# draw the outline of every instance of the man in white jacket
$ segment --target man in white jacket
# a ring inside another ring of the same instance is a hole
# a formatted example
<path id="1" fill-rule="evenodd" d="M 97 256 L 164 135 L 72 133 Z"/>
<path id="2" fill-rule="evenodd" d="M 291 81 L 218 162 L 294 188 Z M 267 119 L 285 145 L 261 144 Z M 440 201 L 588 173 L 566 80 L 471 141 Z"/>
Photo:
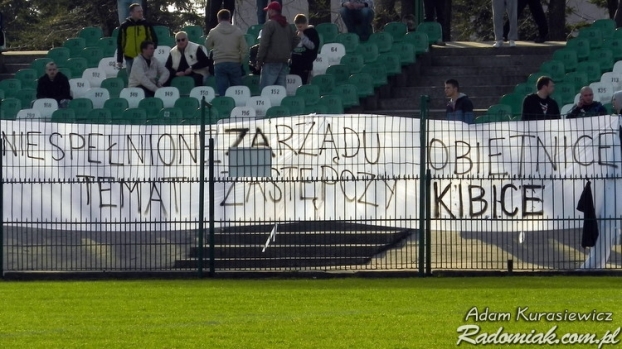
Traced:
<path id="1" fill-rule="evenodd" d="M 219 24 L 209 32 L 206 41 L 206 48 L 213 51 L 214 69 L 214 73 L 216 81 L 217 92 L 220 96 L 224 96 L 227 88 L 230 86 L 242 85 L 242 64 L 243 60 L 246 56 L 248 49 L 244 35 L 240 29 L 230 23 L 231 18 L 231 14 L 228 10 L 224 9 L 219 11 L 217 15 Z"/>
<path id="2" fill-rule="evenodd" d="M 175 34 L 176 46 L 171 49 L 167 60 L 165 66 L 169 71 L 170 75 L 169 84 L 175 76 L 187 76 L 192 77 L 195 81 L 195 86 L 200 86 L 205 84 L 205 80 L 209 75 L 209 67 L 211 62 L 203 48 L 199 45 L 188 40 L 187 32 L 181 31 Z"/>
<path id="3" fill-rule="evenodd" d="M 129 78 L 128 87 L 137 87 L 142 88 L 145 92 L 145 96 L 149 97 L 153 97 L 157 89 L 163 86 L 169 77 L 169 72 L 161 62 L 154 58 L 155 46 L 154 42 L 148 41 L 144 41 L 140 44 L 141 54 L 135 58 Z"/>

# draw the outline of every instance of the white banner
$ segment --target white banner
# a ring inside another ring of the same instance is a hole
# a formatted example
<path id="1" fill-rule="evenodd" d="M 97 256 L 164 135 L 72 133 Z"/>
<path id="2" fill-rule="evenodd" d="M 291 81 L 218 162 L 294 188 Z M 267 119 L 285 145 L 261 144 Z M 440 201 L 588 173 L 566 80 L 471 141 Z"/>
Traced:
<path id="1" fill-rule="evenodd" d="M 217 181 L 213 201 L 216 205 L 216 220 L 237 221 L 366 220 L 373 224 L 388 224 L 416 228 L 419 211 L 419 183 L 420 159 L 420 132 L 418 119 L 373 115 L 311 116 L 245 121 L 215 125 L 206 133 L 214 138 Z M 194 229 L 199 216 L 199 126 L 81 125 L 2 120 L 1 124 L 5 222 L 89 222 L 85 229 L 98 229 L 97 222 L 164 223 L 147 229 Z M 612 179 L 592 182 L 598 216 L 614 216 L 615 195 L 622 195 L 619 116 L 605 116 L 583 119 L 467 125 L 460 122 L 432 121 L 428 122 L 427 157 L 432 176 L 430 205 L 435 229 L 479 230 L 488 229 L 523 231 L 572 228 L 572 221 L 562 227 L 553 219 L 582 217 L 575 208 L 585 180 L 560 180 L 569 177 L 582 179 L 607 176 Z M 228 178 L 228 150 L 235 147 L 268 148 L 272 153 L 271 178 Z"/>

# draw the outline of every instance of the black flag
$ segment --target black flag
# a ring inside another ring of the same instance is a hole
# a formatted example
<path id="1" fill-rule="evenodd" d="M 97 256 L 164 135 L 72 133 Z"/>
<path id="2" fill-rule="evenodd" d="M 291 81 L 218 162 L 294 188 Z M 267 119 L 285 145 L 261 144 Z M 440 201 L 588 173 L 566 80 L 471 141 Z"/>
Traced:
<path id="1" fill-rule="evenodd" d="M 599 235 L 593 199 L 591 187 L 591 182 L 588 180 L 586 185 L 582 193 L 577 206 L 577 210 L 584 213 L 584 222 L 581 246 L 584 248 L 594 246 Z"/>

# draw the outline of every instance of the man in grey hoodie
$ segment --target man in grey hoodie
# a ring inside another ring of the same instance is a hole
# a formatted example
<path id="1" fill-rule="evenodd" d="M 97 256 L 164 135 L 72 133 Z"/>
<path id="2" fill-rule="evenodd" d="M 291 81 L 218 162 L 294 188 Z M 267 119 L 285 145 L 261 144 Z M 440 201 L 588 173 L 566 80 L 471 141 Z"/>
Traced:
<path id="1" fill-rule="evenodd" d="M 210 30 L 206 39 L 206 48 L 213 51 L 214 71 L 216 82 L 217 92 L 220 96 L 224 96 L 226 91 L 229 86 L 233 86 L 242 85 L 242 62 L 248 51 L 248 47 L 242 31 L 238 27 L 231 25 L 231 11 L 224 9 L 217 12 L 217 17 L 219 21 L 218 25 L 214 28 Z"/>
<path id="2" fill-rule="evenodd" d="M 444 91 L 446 96 L 450 98 L 446 110 L 446 114 L 447 120 L 462 121 L 469 124 L 474 123 L 474 119 L 473 104 L 466 94 L 459 92 L 459 84 L 457 80 L 453 79 L 448 79 L 445 83 Z"/>

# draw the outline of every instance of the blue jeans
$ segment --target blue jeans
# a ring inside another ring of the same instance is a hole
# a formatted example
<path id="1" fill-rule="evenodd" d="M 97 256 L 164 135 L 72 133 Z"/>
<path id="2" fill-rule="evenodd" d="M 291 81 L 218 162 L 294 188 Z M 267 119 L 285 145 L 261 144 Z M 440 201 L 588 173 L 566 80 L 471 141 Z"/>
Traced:
<path id="1" fill-rule="evenodd" d="M 349 9 L 342 6 L 339 11 L 342 19 L 347 28 L 348 32 L 358 34 L 362 41 L 366 41 L 371 34 L 371 24 L 373 20 L 374 16 L 374 11 L 367 7 L 359 9 Z"/>
<path id="2" fill-rule="evenodd" d="M 261 69 L 260 80 L 260 87 L 262 90 L 265 86 L 274 85 L 280 85 L 286 87 L 286 79 L 288 64 L 286 63 L 264 63 Z"/>
<path id="3" fill-rule="evenodd" d="M 132 57 L 131 59 L 126 57 L 125 59 L 125 63 L 126 71 L 129 77 L 130 72 L 131 74 L 131 70 L 133 63 L 134 59 Z"/>
<path id="4" fill-rule="evenodd" d="M 214 65 L 214 74 L 216 82 L 217 92 L 220 96 L 225 96 L 225 93 L 228 87 L 233 86 L 237 86 L 242 85 L 242 79 L 241 64 L 234 62 L 222 62 Z"/>
<path id="5" fill-rule="evenodd" d="M 129 6 L 134 3 L 142 4 L 140 5 L 143 6 L 143 4 L 142 0 L 117 0 L 117 7 L 118 11 L 119 25 L 125 21 L 128 16 L 129 18 Z"/>

